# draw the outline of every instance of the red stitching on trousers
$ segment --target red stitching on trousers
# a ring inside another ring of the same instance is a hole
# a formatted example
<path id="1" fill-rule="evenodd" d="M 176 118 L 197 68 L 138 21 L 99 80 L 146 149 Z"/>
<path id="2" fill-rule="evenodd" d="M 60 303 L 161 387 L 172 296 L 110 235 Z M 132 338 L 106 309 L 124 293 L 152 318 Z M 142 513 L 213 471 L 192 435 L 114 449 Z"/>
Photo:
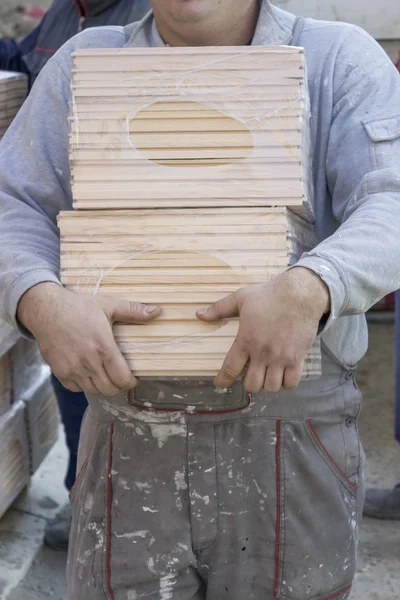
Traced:
<path id="1" fill-rule="evenodd" d="M 89 455 L 84 462 L 79 472 L 69 493 L 69 499 L 71 499 L 77 485 L 79 481 L 80 480 L 86 466 L 87 466 L 90 456 L 90 452 Z"/>
<path id="2" fill-rule="evenodd" d="M 35 50 L 38 51 L 46 53 L 50 53 L 53 54 L 57 52 L 57 50 L 48 48 L 43 48 L 39 46 L 37 46 L 36 45 Z"/>
<path id="3" fill-rule="evenodd" d="M 331 456 L 328 452 L 321 440 L 319 436 L 315 427 L 310 419 L 307 419 L 307 423 L 315 439 L 319 445 L 322 450 L 340 475 L 354 490 L 357 490 L 357 485 L 355 484 L 349 479 L 346 476 Z M 330 598 L 325 600 L 331 600 Z"/>
<path id="4" fill-rule="evenodd" d="M 280 544 L 281 522 L 281 420 L 278 420 L 276 426 L 276 505 L 277 503 L 276 512 L 276 529 L 275 552 L 275 575 L 274 598 L 278 600 L 280 566 Z"/>
<path id="5" fill-rule="evenodd" d="M 130 405 L 141 409 L 146 411 L 165 412 L 175 412 L 191 414 L 210 415 L 220 415 L 237 412 L 248 408 L 251 402 L 252 398 L 252 394 L 248 393 L 247 396 L 247 402 L 245 406 L 233 409 L 209 410 L 211 411 L 201 410 L 196 410 L 188 412 L 185 408 L 166 408 L 151 406 L 150 407 L 141 405 L 132 401 L 131 389 L 128 392 L 128 401 Z"/>
<path id="6" fill-rule="evenodd" d="M 326 600 L 334 600 L 347 592 L 351 589 L 351 586 L 348 586 L 348 587 L 333 595 L 329 596 L 330 597 L 323 599 Z"/>
<path id="7" fill-rule="evenodd" d="M 108 483 L 107 500 L 107 531 L 106 554 L 107 582 L 107 590 L 111 600 L 115 600 L 115 596 L 111 586 L 111 537 L 112 515 L 113 488 L 112 483 L 112 469 L 113 447 L 113 439 L 114 425 L 111 423 L 110 430 L 109 447 L 108 466 L 107 479 Z"/>

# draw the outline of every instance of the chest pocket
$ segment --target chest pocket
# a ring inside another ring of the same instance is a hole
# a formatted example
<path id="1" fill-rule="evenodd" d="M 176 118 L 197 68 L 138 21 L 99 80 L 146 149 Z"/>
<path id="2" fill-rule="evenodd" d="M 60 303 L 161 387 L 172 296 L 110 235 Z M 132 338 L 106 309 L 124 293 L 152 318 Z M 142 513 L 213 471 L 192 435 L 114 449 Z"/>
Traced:
<path id="1" fill-rule="evenodd" d="M 384 118 L 372 118 L 363 122 L 364 127 L 369 138 L 372 143 L 372 159 L 374 168 L 377 169 L 400 167 L 400 114 Z"/>

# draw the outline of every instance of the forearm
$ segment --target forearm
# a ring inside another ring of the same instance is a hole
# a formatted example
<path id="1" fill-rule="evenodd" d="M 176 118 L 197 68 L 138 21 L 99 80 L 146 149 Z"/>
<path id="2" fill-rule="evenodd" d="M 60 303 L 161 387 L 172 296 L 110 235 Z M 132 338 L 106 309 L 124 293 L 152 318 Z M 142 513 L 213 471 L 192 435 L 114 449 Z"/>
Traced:
<path id="1" fill-rule="evenodd" d="M 42 320 L 45 315 L 52 307 L 63 292 L 62 286 L 52 282 L 43 282 L 33 286 L 22 295 L 18 303 L 17 312 L 18 323 L 25 329 L 34 336 L 37 324 Z"/>
<path id="2" fill-rule="evenodd" d="M 308 253 L 297 264 L 312 270 L 319 275 L 329 288 L 331 300 L 331 318 L 364 313 L 380 299 L 388 293 L 400 288 L 400 247 L 399 242 L 400 220 L 400 188 L 395 192 L 395 181 L 390 186 L 391 191 L 385 193 L 384 189 L 378 193 L 367 195 L 354 211 L 333 235 L 319 244 L 315 249 Z"/>

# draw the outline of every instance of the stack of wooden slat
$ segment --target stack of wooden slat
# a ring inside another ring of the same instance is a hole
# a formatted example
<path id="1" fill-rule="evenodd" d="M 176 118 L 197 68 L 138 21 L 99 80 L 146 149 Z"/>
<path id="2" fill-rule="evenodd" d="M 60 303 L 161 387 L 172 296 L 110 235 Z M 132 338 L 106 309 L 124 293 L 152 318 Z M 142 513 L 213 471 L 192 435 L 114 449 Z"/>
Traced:
<path id="1" fill-rule="evenodd" d="M 75 209 L 104 209 L 172 207 L 284 206 L 304 215 L 310 211 L 308 182 L 303 175 L 309 171 L 310 157 L 308 139 L 309 115 L 303 51 L 299 48 L 283 47 L 192 48 L 89 50 L 80 51 L 73 57 L 71 137 L 71 163 L 74 204 Z"/>
<path id="2" fill-rule="evenodd" d="M 311 217 L 309 115 L 303 51 L 295 47 L 249 47 L 241 48 L 190 48 L 99 50 L 78 51 L 73 60 L 70 156 L 75 211 L 60 214 L 62 282 L 72 290 L 105 293 L 143 302 L 161 304 L 162 318 L 147 326 L 115 326 L 116 340 L 135 373 L 142 376 L 211 376 L 217 373 L 238 331 L 238 320 L 209 324 L 196 320 L 195 311 L 245 285 L 267 281 L 287 268 L 314 244 L 312 228 L 302 217 Z M 306 362 L 304 377 L 320 375 L 320 355 L 317 343 Z"/>
<path id="3" fill-rule="evenodd" d="M 58 428 L 58 406 L 52 390 L 49 367 L 45 366 L 35 342 L 23 339 L 4 322 L 0 322 L 0 518 L 29 482 L 29 478 L 36 470 L 57 438 Z"/>
<path id="4" fill-rule="evenodd" d="M 3 136 L 25 100 L 28 92 L 28 79 L 26 75 L 19 73 L 4 71 L 0 71 L 0 138 Z"/>
<path id="5" fill-rule="evenodd" d="M 159 320 L 145 326 L 119 325 L 115 327 L 116 340 L 133 370 L 143 376 L 191 375 L 208 376 L 215 374 L 234 340 L 238 329 L 238 320 L 232 320 L 209 324 L 195 319 L 197 310 L 246 285 L 268 281 L 296 260 L 303 250 L 314 245 L 312 227 L 304 220 L 285 209 L 256 209 L 237 208 L 227 210 L 221 219 L 221 209 L 194 209 L 183 211 L 176 209 L 164 209 L 149 211 L 73 211 L 61 213 L 59 220 L 61 235 L 61 275 L 63 283 L 71 290 L 90 293 L 94 291 L 138 301 L 162 305 L 162 314 Z M 311 353 L 306 368 L 307 376 L 316 375 L 319 367 L 318 348 Z"/>

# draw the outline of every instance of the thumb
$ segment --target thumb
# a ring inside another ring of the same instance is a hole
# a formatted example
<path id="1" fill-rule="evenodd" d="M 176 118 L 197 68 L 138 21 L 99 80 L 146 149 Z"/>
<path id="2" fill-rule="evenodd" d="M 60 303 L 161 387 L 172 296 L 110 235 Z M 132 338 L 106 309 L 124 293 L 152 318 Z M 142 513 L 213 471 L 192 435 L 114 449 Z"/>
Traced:
<path id="1" fill-rule="evenodd" d="M 103 306 L 106 310 L 112 323 L 136 324 L 145 323 L 154 319 L 160 315 L 161 311 L 159 307 L 155 305 L 149 305 L 123 299 L 107 297 L 107 299 L 103 298 L 106 302 L 106 306 Z"/>
<path id="2" fill-rule="evenodd" d="M 215 321 L 228 318 L 235 317 L 239 315 L 239 311 L 238 300 L 236 293 L 233 293 L 212 304 L 205 309 L 199 310 L 196 314 L 199 319 L 205 321 Z"/>

